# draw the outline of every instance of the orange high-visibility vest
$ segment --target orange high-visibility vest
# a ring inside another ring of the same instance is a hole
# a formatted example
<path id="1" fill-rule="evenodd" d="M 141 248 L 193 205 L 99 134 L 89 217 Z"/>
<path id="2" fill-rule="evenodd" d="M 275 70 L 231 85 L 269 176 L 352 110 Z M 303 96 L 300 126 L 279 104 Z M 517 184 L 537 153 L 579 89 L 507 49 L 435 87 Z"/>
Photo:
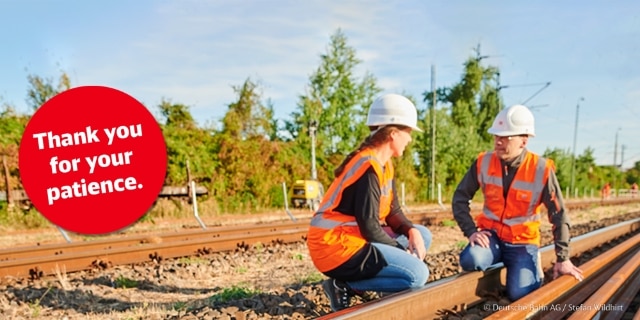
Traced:
<path id="1" fill-rule="evenodd" d="M 355 155 L 346 165 L 341 175 L 335 179 L 324 196 L 319 209 L 315 214 L 311 222 L 307 236 L 307 244 L 313 263 L 319 271 L 326 272 L 334 269 L 348 260 L 364 246 L 367 242 L 360 233 L 355 217 L 334 211 L 341 201 L 343 190 L 353 184 L 372 166 L 377 175 L 380 185 L 381 193 L 379 209 L 379 216 L 382 223 L 390 211 L 393 194 L 392 189 L 392 183 L 394 172 L 393 166 L 390 160 L 383 166 L 375 157 L 373 150 L 366 148 Z"/>
<path id="2" fill-rule="evenodd" d="M 540 211 L 541 195 L 554 164 L 552 160 L 543 158 L 528 151 L 515 175 L 505 199 L 502 185 L 504 169 L 501 165 L 500 160 L 494 152 L 486 152 L 479 155 L 477 163 L 477 171 L 478 181 L 483 191 L 484 197 L 484 205 L 482 213 L 476 217 L 477 226 L 482 229 L 494 230 L 500 239 L 506 242 L 516 244 L 533 244 L 540 245 L 540 228 L 541 216 Z"/>

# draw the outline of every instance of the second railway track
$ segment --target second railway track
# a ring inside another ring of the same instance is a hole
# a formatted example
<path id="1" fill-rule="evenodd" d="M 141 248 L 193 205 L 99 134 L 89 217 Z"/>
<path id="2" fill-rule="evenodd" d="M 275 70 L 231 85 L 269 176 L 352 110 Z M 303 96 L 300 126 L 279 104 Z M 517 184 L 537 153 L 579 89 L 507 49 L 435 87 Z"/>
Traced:
<path id="1" fill-rule="evenodd" d="M 0 250 L 0 283 L 4 277 L 38 277 L 55 274 L 56 270 L 63 268 L 68 272 L 97 268 L 103 268 L 117 265 L 227 251 L 259 243 L 287 243 L 305 240 L 309 219 L 304 220 L 247 225 L 209 227 L 205 229 L 168 233 L 127 236 L 111 239 L 66 243 L 27 246 Z M 406 215 L 415 223 L 433 225 L 447 219 L 452 219 L 452 214 L 447 210 L 414 211 Z M 614 205 L 634 202 L 633 198 L 603 202 L 597 201 L 583 201 L 566 204 L 570 210 L 578 209 L 596 205 Z"/>

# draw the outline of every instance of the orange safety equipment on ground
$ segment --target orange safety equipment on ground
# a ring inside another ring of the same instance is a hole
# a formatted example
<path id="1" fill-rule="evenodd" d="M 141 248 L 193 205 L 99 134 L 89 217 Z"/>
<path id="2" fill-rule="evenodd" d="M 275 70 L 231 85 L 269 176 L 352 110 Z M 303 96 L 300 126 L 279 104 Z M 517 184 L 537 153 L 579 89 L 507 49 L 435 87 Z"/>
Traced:
<path id="1" fill-rule="evenodd" d="M 484 152 L 479 155 L 477 170 L 478 180 L 485 196 L 483 211 L 477 218 L 477 226 L 482 229 L 494 230 L 500 239 L 506 242 L 514 244 L 533 244 L 540 245 L 540 228 L 541 216 L 540 211 L 541 195 L 554 164 L 552 160 L 543 158 L 528 151 L 512 182 L 505 199 L 503 189 L 503 169 L 500 160 L 494 152 Z"/>
<path id="2" fill-rule="evenodd" d="M 360 232 L 354 216 L 348 215 L 333 211 L 340 203 L 343 190 L 354 183 L 371 167 L 375 170 L 380 182 L 381 193 L 379 209 L 380 220 L 384 221 L 389 213 L 393 196 L 392 185 L 394 170 L 391 160 L 385 164 L 379 163 L 372 149 L 367 148 L 357 153 L 348 163 L 340 176 L 336 177 L 324 197 L 319 209 L 314 216 L 311 222 L 307 237 L 307 242 L 311 258 L 317 269 L 323 273 L 334 269 L 344 263 L 367 244 Z"/>

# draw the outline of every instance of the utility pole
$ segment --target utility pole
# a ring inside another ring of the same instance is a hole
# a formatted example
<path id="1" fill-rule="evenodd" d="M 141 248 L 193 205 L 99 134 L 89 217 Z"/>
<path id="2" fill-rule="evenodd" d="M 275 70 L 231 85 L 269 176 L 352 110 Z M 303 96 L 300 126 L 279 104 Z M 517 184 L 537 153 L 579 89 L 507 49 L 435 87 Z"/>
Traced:
<path id="1" fill-rule="evenodd" d="M 616 167 L 617 167 L 617 157 L 618 139 L 618 134 L 621 129 L 622 128 L 618 128 L 615 135 L 614 151 L 614 155 L 613 166 Z"/>
<path id="2" fill-rule="evenodd" d="M 576 151 L 577 137 L 579 109 L 579 105 L 580 101 L 584 101 L 584 97 L 580 97 L 578 100 L 576 107 L 576 113 L 575 120 L 574 133 L 573 146 L 572 153 L 573 151 L 572 160 L 571 172 L 570 189 L 568 196 L 572 194 L 573 194 L 575 185 L 575 171 Z"/>
<path id="3" fill-rule="evenodd" d="M 620 165 L 617 167 L 620 169 L 622 169 L 622 166 L 624 162 L 624 151 L 626 146 L 623 143 L 621 146 L 621 156 Z"/>
<path id="4" fill-rule="evenodd" d="M 309 123 L 309 132 L 311 139 L 311 176 L 312 180 L 317 180 L 316 162 L 315 149 L 315 144 L 316 132 L 318 124 L 318 120 L 311 120 Z"/>
<path id="5" fill-rule="evenodd" d="M 431 67 L 431 80 L 432 102 L 432 113 L 431 111 L 432 119 L 432 136 L 431 165 L 431 174 L 430 178 L 431 184 L 430 191 L 430 199 L 433 200 L 435 199 L 435 169 L 436 135 L 436 92 L 435 79 L 436 73 L 434 64 Z"/>
<path id="6" fill-rule="evenodd" d="M 617 183 L 619 170 L 616 169 L 618 169 L 617 162 L 617 158 L 618 138 L 618 134 L 621 129 L 622 128 L 618 128 L 616 132 L 615 138 L 614 149 L 614 161 L 613 165 L 614 171 L 614 180 L 613 187 L 616 197 L 618 196 L 618 190 Z"/>

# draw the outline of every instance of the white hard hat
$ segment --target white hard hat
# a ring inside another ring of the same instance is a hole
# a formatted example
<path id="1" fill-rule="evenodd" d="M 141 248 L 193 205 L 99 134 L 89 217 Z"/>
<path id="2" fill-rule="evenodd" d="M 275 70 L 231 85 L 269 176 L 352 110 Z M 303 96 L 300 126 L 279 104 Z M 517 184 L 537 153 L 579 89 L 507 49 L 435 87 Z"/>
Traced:
<path id="1" fill-rule="evenodd" d="M 494 121 L 492 126 L 488 129 L 488 133 L 498 136 L 505 136 L 522 135 L 535 136 L 534 123 L 534 117 L 531 111 L 526 106 L 520 105 L 514 105 L 500 111 Z"/>
<path id="2" fill-rule="evenodd" d="M 417 112 L 416 108 L 412 102 L 404 96 L 396 94 L 385 94 L 375 100 L 372 104 L 369 110 L 367 120 L 367 126 L 400 125 L 409 127 L 419 132 L 423 132 L 424 131 L 417 126 Z"/>

